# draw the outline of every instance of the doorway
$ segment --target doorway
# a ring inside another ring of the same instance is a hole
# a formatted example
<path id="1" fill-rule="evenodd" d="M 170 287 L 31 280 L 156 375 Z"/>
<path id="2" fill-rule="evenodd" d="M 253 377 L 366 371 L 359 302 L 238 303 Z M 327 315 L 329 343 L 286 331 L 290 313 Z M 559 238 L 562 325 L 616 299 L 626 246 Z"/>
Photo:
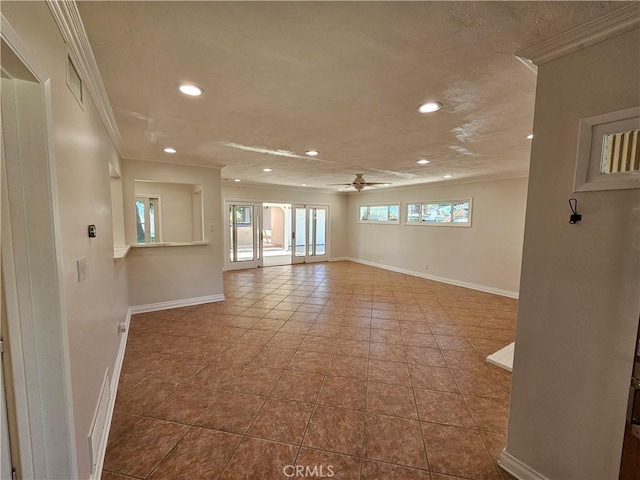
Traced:
<path id="1" fill-rule="evenodd" d="M 225 238 L 226 251 L 225 260 L 225 269 L 232 270 L 324 261 L 329 260 L 329 205 L 311 205 L 265 202 L 250 202 L 225 200 L 226 233 Z"/>
<path id="2" fill-rule="evenodd" d="M 295 246 L 294 254 L 292 260 L 292 264 L 303 263 L 310 263 L 328 260 L 328 248 L 329 206 L 317 205 L 293 205 L 292 224 L 292 236 Z"/>
<path id="3" fill-rule="evenodd" d="M 262 235 L 263 267 L 273 266 L 290 265 L 291 263 L 292 251 L 291 247 L 292 242 L 291 229 L 292 205 L 283 203 L 268 203 L 264 202 L 262 209 Z"/>
<path id="4" fill-rule="evenodd" d="M 2 449 L 2 480 L 9 474 L 6 461 L 19 478 L 77 478 L 74 420 L 72 411 L 69 359 L 60 285 L 63 281 L 58 229 L 56 188 L 52 173 L 55 169 L 51 104 L 51 78 L 39 68 L 22 41 L 3 18 L 1 49 L 1 96 L 2 143 L 0 165 L 0 212 L 2 314 L 2 335 L 4 346 L 2 358 L 3 403 L 0 423 L 10 428 L 1 432 L 3 446 L 9 446 L 8 450 Z"/>
<path id="5" fill-rule="evenodd" d="M 255 268 L 262 266 L 262 243 L 261 239 L 262 209 L 262 204 L 252 203 L 232 202 L 226 204 L 228 224 L 227 232 L 228 248 L 228 254 L 226 260 L 228 270 Z"/>

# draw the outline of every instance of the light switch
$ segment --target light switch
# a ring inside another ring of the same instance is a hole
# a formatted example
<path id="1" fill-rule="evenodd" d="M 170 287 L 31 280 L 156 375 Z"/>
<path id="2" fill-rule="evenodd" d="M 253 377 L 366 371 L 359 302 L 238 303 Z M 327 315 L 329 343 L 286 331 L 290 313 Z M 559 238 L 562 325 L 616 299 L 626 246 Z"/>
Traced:
<path id="1" fill-rule="evenodd" d="M 82 257 L 84 258 L 77 260 L 77 268 L 78 282 L 80 282 L 86 277 L 87 269 L 87 264 L 86 257 Z"/>

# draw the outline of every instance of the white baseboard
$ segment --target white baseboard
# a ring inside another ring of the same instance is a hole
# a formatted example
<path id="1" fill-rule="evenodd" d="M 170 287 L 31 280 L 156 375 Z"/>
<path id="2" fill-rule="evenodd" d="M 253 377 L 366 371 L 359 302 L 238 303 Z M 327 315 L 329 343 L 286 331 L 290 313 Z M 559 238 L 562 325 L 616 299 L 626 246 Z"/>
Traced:
<path id="1" fill-rule="evenodd" d="M 155 303 L 151 304 L 131 306 L 129 310 L 131 314 L 143 313 L 169 309 L 202 304 L 223 301 L 225 300 L 224 294 L 213 295 L 200 297 L 170 301 Z"/>
<path id="2" fill-rule="evenodd" d="M 498 465 L 503 469 L 519 480 L 549 480 L 547 477 L 536 471 L 510 454 L 505 450 L 503 450 L 498 461 Z"/>
<path id="3" fill-rule="evenodd" d="M 121 370 L 124 358 L 125 351 L 129 330 L 130 321 L 132 313 L 131 308 L 129 308 L 124 322 L 125 330 L 121 335 L 119 348 L 110 383 L 111 394 L 106 421 L 106 427 L 104 431 L 104 435 L 101 441 L 101 447 L 99 452 L 95 471 L 94 471 L 89 480 L 98 480 L 102 477 L 102 472 L 106 451 L 109 433 L 113 415 Z"/>
<path id="4" fill-rule="evenodd" d="M 348 261 L 352 260 L 348 257 L 334 257 L 330 258 L 331 263 L 332 262 L 343 261 Z"/>
<path id="5" fill-rule="evenodd" d="M 428 274 L 420 272 L 401 268 L 360 259 L 352 257 L 343 257 L 342 259 L 395 272 L 419 277 L 439 282 L 467 288 L 484 292 L 517 299 L 519 296 L 519 292 L 505 290 L 483 285 Z"/>

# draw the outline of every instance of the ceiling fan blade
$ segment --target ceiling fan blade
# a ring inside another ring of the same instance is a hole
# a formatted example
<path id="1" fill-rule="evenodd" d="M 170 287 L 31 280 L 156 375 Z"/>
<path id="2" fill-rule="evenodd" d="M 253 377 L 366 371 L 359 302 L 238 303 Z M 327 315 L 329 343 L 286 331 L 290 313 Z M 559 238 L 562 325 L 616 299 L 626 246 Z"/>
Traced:
<path id="1" fill-rule="evenodd" d="M 352 186 L 352 184 L 350 183 L 343 183 L 339 184 L 327 184 L 327 186 Z"/>
<path id="2" fill-rule="evenodd" d="M 366 186 L 384 185 L 390 185 L 390 183 L 386 182 L 366 182 Z"/>

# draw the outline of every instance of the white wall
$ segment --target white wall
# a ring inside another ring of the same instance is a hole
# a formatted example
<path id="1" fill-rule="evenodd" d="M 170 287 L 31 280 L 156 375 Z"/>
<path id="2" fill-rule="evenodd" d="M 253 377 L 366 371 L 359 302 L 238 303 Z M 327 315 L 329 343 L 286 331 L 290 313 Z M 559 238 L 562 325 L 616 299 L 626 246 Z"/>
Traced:
<path id="1" fill-rule="evenodd" d="M 364 261 L 428 275 L 450 281 L 515 296 L 519 289 L 519 282 L 527 182 L 525 178 L 460 184 L 444 183 L 407 188 L 368 190 L 349 196 L 346 223 L 349 241 L 349 256 Z M 464 199 L 473 198 L 472 224 L 471 228 L 416 225 L 403 225 L 404 212 L 401 204 L 401 225 L 369 224 L 357 223 L 358 205 L 365 204 Z"/>
<path id="2" fill-rule="evenodd" d="M 188 184 L 153 182 L 135 182 L 135 194 L 146 196 L 158 196 L 160 199 L 160 205 L 162 240 L 164 242 L 189 242 L 194 241 L 194 210 L 193 205 L 194 189 L 194 185 Z"/>
<path id="3" fill-rule="evenodd" d="M 113 230 L 113 237 L 114 245 L 125 245 L 124 224 L 124 215 L 123 196 L 122 181 L 121 177 L 111 177 L 110 181 L 111 191 L 112 218 Z"/>
<path id="4" fill-rule="evenodd" d="M 136 244 L 135 215 L 133 199 L 135 194 L 134 179 L 165 183 L 174 182 L 186 184 L 202 184 L 203 212 L 205 227 L 204 238 L 208 245 L 180 246 L 165 246 L 132 248 L 127 258 L 129 281 L 129 292 L 131 305 L 144 305 L 218 295 L 223 294 L 222 275 L 222 253 L 223 245 L 220 194 L 220 170 L 216 168 L 197 167 L 145 161 L 123 160 L 122 164 L 125 214 L 125 232 L 127 244 Z M 214 227 L 214 231 L 208 231 L 211 223 Z"/>
<path id="5" fill-rule="evenodd" d="M 125 319 L 128 305 L 126 263 L 113 261 L 113 237 L 109 161 L 117 165 L 119 161 L 117 154 L 90 97 L 85 95 L 84 109 L 80 107 L 66 85 L 66 67 L 67 49 L 45 2 L 2 2 L 2 13 L 27 45 L 33 56 L 50 78 L 54 135 L 55 181 L 57 185 L 59 225 L 62 257 L 63 304 L 68 330 L 68 341 L 78 472 L 79 478 L 88 478 L 90 470 L 87 438 L 106 368 L 113 370 L 120 342 L 116 324 Z M 87 258 L 88 269 L 87 276 L 82 282 L 77 282 L 76 259 Z M 90 223 L 97 226 L 98 238 L 88 239 L 87 227 Z"/>
<path id="6" fill-rule="evenodd" d="M 550 479 L 612 479 L 618 476 L 627 400 L 640 305 L 640 189 L 572 193 L 580 118 L 640 105 L 640 31 L 636 29 L 539 66 L 523 259 L 522 276 L 507 447 L 508 454 Z M 567 202 L 570 197 L 576 197 L 583 222 L 575 225 L 568 224 L 570 211 Z"/>
<path id="7" fill-rule="evenodd" d="M 284 187 L 279 188 L 252 186 L 240 186 L 223 184 L 222 191 L 223 200 L 243 200 L 257 202 L 290 203 L 316 205 L 330 205 L 330 254 L 331 258 L 345 257 L 348 253 L 346 227 L 346 208 L 347 200 L 345 195 L 336 193 L 325 193 L 315 192 L 311 189 L 301 189 Z"/>

